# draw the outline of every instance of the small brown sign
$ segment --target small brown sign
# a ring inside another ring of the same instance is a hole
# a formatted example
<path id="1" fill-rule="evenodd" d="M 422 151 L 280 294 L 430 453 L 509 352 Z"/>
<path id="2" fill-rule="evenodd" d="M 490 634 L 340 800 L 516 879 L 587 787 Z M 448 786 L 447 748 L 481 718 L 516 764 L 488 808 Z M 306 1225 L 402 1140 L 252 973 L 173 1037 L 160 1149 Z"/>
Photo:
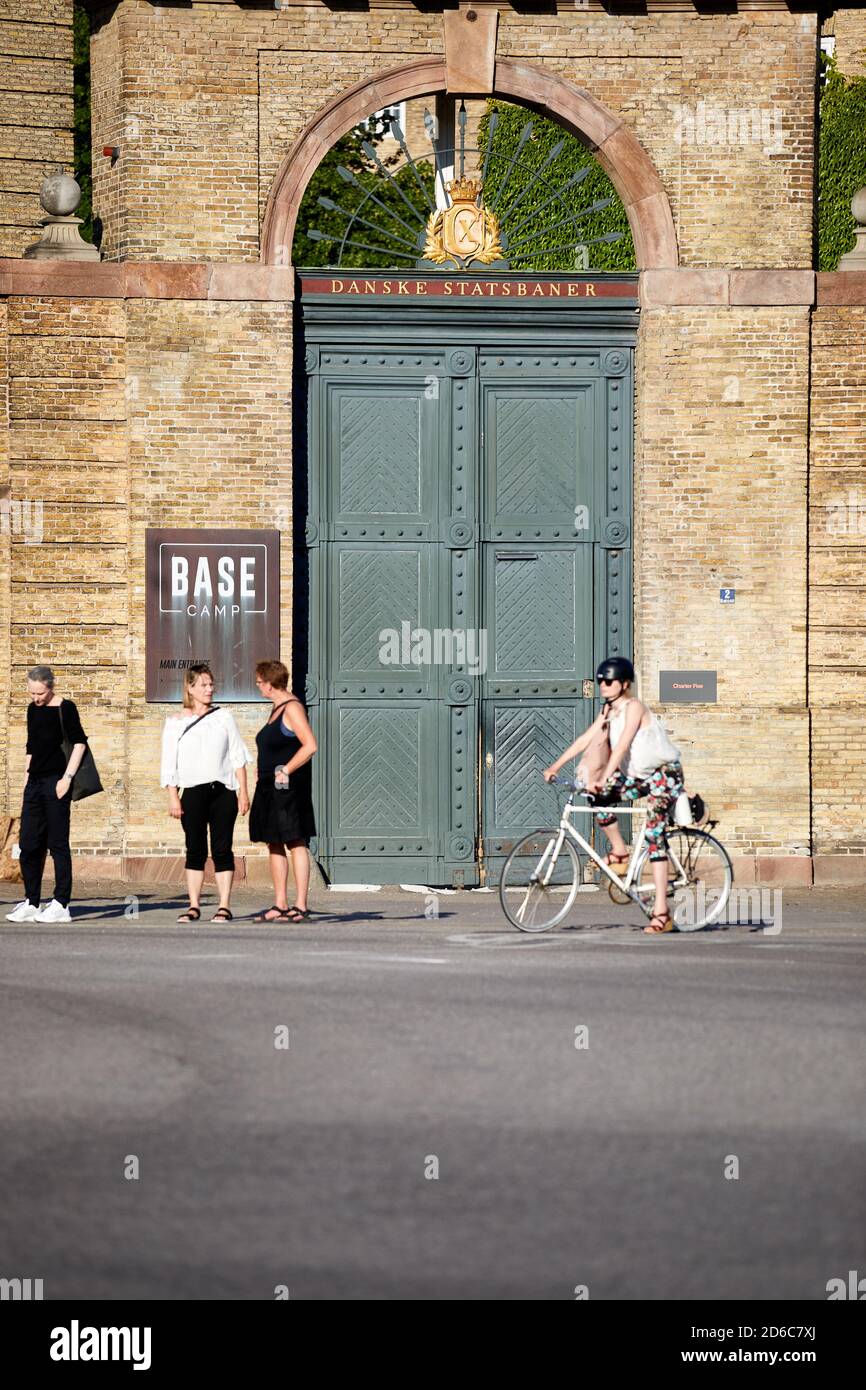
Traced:
<path id="1" fill-rule="evenodd" d="M 214 673 L 217 701 L 246 701 L 258 698 L 254 669 L 257 661 L 279 657 L 279 532 L 275 530 L 153 530 L 146 531 L 146 699 L 150 702 L 181 701 L 183 671 L 191 665 L 206 661 Z"/>
<path id="2" fill-rule="evenodd" d="M 717 672 L 713 670 L 699 670 L 697 671 L 659 671 L 659 700 L 665 703 L 717 703 Z"/>

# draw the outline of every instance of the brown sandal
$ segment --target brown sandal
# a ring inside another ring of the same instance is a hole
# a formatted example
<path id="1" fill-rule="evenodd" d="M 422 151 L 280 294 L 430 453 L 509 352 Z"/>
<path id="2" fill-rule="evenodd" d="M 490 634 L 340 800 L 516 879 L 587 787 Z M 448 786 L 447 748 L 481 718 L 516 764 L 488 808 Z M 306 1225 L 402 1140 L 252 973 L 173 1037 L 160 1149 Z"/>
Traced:
<path id="1" fill-rule="evenodd" d="M 626 872 L 630 857 L 628 852 L 623 854 L 610 851 L 605 858 L 605 863 L 611 870 L 615 874 L 621 875 Z"/>
<path id="2" fill-rule="evenodd" d="M 655 913 L 651 919 L 650 923 L 642 929 L 645 934 L 660 934 L 673 932 L 674 926 L 672 918 L 669 913 Z"/>

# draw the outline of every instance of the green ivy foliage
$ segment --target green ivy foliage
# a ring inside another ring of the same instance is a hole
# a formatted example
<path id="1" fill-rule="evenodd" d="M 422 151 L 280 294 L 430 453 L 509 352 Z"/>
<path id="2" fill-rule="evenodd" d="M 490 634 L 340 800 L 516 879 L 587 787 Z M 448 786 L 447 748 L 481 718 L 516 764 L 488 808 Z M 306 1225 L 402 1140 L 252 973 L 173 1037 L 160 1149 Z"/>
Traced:
<path id="1" fill-rule="evenodd" d="M 384 120 L 372 117 L 369 123 L 345 135 L 332 146 L 312 176 L 300 207 L 292 254 L 293 264 L 303 267 L 320 267 L 338 264 L 346 267 L 414 270 L 419 252 L 391 238 L 399 237 L 415 245 L 434 202 L 434 171 L 426 162 L 416 166 L 426 198 L 410 167 L 389 171 L 419 216 L 415 218 L 391 182 L 383 176 L 361 148 L 364 141 L 377 149 L 387 134 Z M 318 201 L 321 196 L 350 211 L 359 208 L 364 197 L 357 187 L 345 182 L 337 170 L 340 165 L 354 173 L 365 192 L 371 189 L 383 207 L 368 198 L 360 213 L 373 227 L 356 221 L 349 234 L 350 240 L 388 249 L 378 252 L 347 244 L 339 258 L 339 249 L 348 221 L 336 211 L 323 208 Z M 402 155 L 398 154 L 382 160 L 385 167 L 402 162 Z M 334 239 L 326 242 L 308 237 L 312 229 Z M 399 217 L 413 229 L 400 224 Z"/>
<path id="2" fill-rule="evenodd" d="M 620 241 L 589 246 L 589 268 L 602 271 L 632 271 L 636 269 L 634 247 L 625 210 L 609 179 L 586 146 L 553 121 L 501 100 L 489 100 L 479 127 L 479 147 L 486 151 L 491 112 L 499 114 L 484 189 L 484 202 L 489 205 L 494 201 L 507 172 L 525 124 L 531 119 L 533 131 L 509 177 L 500 211 L 504 211 L 527 187 L 557 142 L 565 138 L 564 148 L 510 217 L 503 218 L 503 232 L 515 242 L 532 233 L 534 238 L 516 254 L 507 253 L 512 270 L 571 271 L 582 266 L 573 249 L 577 234 L 585 242 L 609 232 L 624 232 Z M 614 200 L 608 207 L 581 220 L 576 229 L 570 221 L 559 227 L 554 226 L 569 215 L 610 196 Z M 544 207 L 554 190 L 559 188 L 584 166 L 592 166 L 581 182 Z M 515 230 L 526 218 L 533 219 L 521 231 Z"/>
<path id="3" fill-rule="evenodd" d="M 850 205 L 854 193 L 866 184 L 866 77 L 847 78 L 839 71 L 834 59 L 825 57 L 824 80 L 820 102 L 818 182 L 819 186 L 818 221 L 818 269 L 824 271 L 836 270 L 841 256 L 853 248 L 855 243 L 853 218 Z"/>
<path id="4" fill-rule="evenodd" d="M 92 208 L 91 114 L 90 107 L 91 82 L 90 73 L 90 20 L 83 3 L 75 3 L 73 9 L 73 93 L 74 97 L 73 116 L 74 138 L 73 171 L 82 193 L 77 215 L 84 219 L 79 231 L 85 241 L 92 241 L 99 246 L 101 227 L 97 218 L 95 227 Z"/>
<path id="5" fill-rule="evenodd" d="M 623 232 L 622 240 L 589 247 L 589 269 L 604 271 L 635 270 L 636 264 L 632 239 L 625 211 L 609 180 L 590 152 L 574 137 L 565 133 L 556 123 L 505 102 L 489 101 L 480 125 L 479 144 L 486 149 L 490 112 L 495 109 L 499 116 L 485 185 L 485 202 L 489 205 L 501 186 L 526 121 L 531 118 L 534 131 L 504 189 L 503 209 L 523 192 L 555 144 L 564 137 L 565 148 L 503 226 L 506 235 L 527 218 L 529 225 L 515 236 L 533 238 L 508 260 L 513 270 L 580 270 L 582 263 L 574 248 L 575 226 L 569 221 L 559 228 L 555 224 L 595 202 L 613 197 L 608 207 L 581 220 L 577 229 L 585 241 L 610 232 Z M 388 211 L 367 200 L 362 213 L 375 227 L 354 224 L 351 239 L 401 250 L 398 244 L 376 234 L 379 228 L 409 239 L 409 232 L 390 215 L 395 211 L 414 226 L 412 216 L 397 192 L 375 168 L 361 147 L 365 139 L 376 148 L 385 137 L 384 125 L 368 129 L 358 128 L 337 142 L 316 170 L 302 201 L 293 250 L 294 264 L 312 267 L 337 264 L 346 218 L 318 204 L 320 195 L 349 210 L 359 207 L 361 193 L 342 179 L 336 168 L 342 164 L 356 175 L 365 190 L 371 187 Z M 413 269 L 414 261 L 396 256 L 346 245 L 339 263 L 345 267 Z M 404 168 L 393 176 L 425 221 L 429 208 L 410 168 Z M 431 202 L 434 198 L 434 166 L 425 160 L 416 166 Z M 542 206 L 575 173 L 588 165 L 590 170 L 578 186 Z M 336 238 L 331 242 L 309 239 L 311 229 Z M 390 162 L 399 164 L 403 157 L 397 154 Z"/>

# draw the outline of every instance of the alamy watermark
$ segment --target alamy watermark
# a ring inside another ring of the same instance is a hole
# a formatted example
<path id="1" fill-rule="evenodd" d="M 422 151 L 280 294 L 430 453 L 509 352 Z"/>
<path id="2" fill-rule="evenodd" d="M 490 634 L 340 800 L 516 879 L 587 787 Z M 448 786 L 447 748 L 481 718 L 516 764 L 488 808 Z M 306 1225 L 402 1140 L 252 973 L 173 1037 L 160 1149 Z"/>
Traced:
<path id="1" fill-rule="evenodd" d="M 674 138 L 678 144 L 705 146 L 744 146 L 752 144 L 761 147 L 766 154 L 781 153 L 784 141 L 781 108 L 739 105 L 723 106 L 701 100 L 694 104 L 676 104 L 673 110 L 675 127 Z"/>
<path id="2" fill-rule="evenodd" d="M 131 1362 L 134 1371 L 150 1369 L 151 1362 L 152 1329 L 148 1327 L 82 1326 L 76 1318 L 67 1326 L 56 1326 L 51 1332 L 50 1358 L 55 1361 L 118 1361 Z"/>
<path id="3" fill-rule="evenodd" d="M 44 533 L 42 501 L 12 499 L 3 495 L 0 499 L 0 534 L 23 540 L 25 544 L 41 544 Z"/>
<path id="4" fill-rule="evenodd" d="M 717 916 L 712 919 L 711 925 L 724 925 L 750 924 L 762 927 L 764 935 L 777 935 L 782 932 L 783 916 L 783 891 L 755 886 L 750 888 L 732 888 L 727 901 Z M 678 889 L 674 892 L 673 918 L 675 926 L 687 928 L 707 918 L 719 901 L 721 894 L 699 882 L 695 888 L 690 887 Z"/>
<path id="5" fill-rule="evenodd" d="M 487 668 L 487 634 L 486 629 L 414 628 L 408 620 L 403 620 L 399 630 L 392 628 L 381 629 L 378 635 L 379 647 L 378 659 L 381 665 L 402 667 L 439 665 L 465 667 L 470 675 L 483 675 Z"/>
<path id="6" fill-rule="evenodd" d="M 859 536 L 866 535 L 866 497 L 850 488 L 846 497 L 830 503 L 828 507 L 827 530 L 832 535 L 840 535 Z"/>
<path id="7" fill-rule="evenodd" d="M 0 1278 L 0 1301 L 43 1301 L 43 1278 Z"/>
<path id="8" fill-rule="evenodd" d="M 825 1287 L 829 1301 L 849 1300 L 856 1301 L 866 1301 L 866 1278 L 861 1278 L 857 1270 L 848 1270 L 847 1281 L 840 1277 L 830 1278 Z"/>

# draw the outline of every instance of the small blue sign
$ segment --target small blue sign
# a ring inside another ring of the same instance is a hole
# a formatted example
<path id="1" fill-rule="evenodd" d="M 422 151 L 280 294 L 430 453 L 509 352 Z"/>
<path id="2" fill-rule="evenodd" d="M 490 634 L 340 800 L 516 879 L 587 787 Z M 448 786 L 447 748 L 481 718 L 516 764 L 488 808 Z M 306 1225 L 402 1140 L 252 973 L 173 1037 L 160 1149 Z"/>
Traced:
<path id="1" fill-rule="evenodd" d="M 731 603 L 735 602 L 736 589 L 731 588 L 720 588 L 720 601 L 723 603 Z"/>

